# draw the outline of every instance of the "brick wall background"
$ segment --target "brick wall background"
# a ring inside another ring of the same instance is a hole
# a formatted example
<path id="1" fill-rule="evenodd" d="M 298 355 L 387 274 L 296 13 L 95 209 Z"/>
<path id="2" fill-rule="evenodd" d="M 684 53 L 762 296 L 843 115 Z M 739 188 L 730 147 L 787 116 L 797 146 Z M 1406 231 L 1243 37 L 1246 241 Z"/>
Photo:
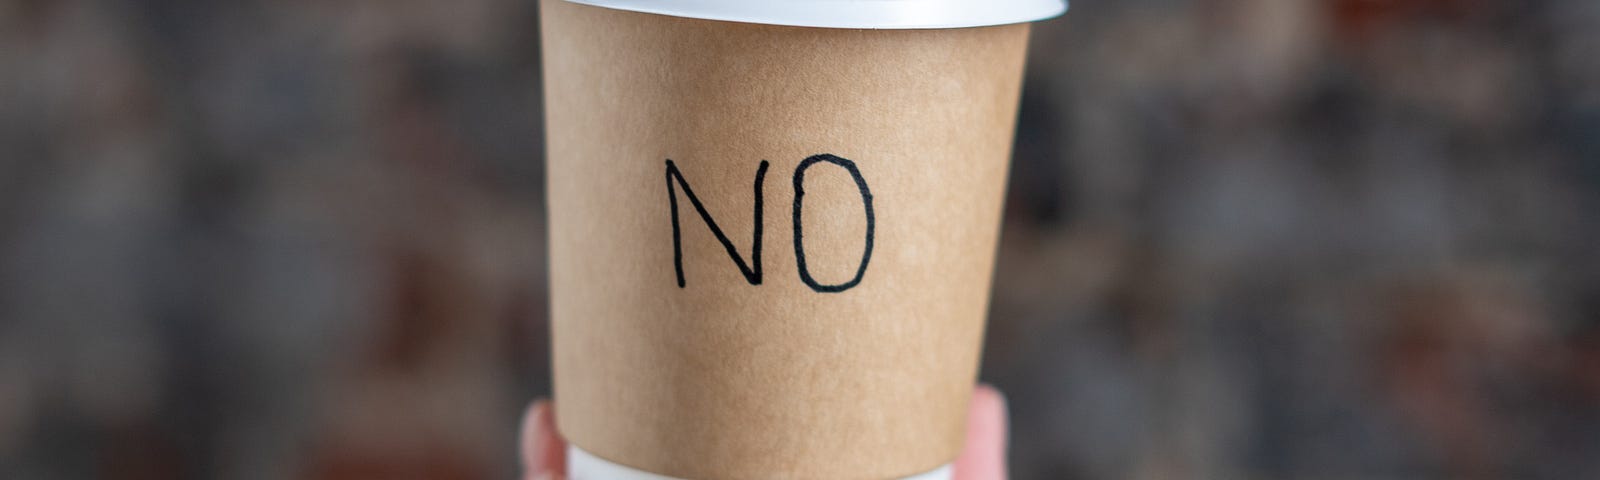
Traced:
<path id="1" fill-rule="evenodd" d="M 1009 394 L 1013 410 L 1013 469 L 1020 479 L 1303 478 L 1593 478 L 1600 466 L 1600 3 L 1556 0 L 1077 0 L 1068 15 L 1035 28 L 983 374 Z M 155 1 L 16 0 L 0 2 L 0 478 L 473 479 L 513 477 L 515 427 L 524 402 L 548 390 L 537 2 L 522 0 Z"/>

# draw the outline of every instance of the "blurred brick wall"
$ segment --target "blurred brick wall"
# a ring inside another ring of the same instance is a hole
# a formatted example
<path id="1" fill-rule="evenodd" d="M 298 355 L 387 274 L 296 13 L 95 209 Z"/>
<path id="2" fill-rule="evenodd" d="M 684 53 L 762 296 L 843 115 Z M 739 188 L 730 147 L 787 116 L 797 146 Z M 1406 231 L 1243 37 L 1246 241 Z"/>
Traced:
<path id="1" fill-rule="evenodd" d="M 1600 3 L 1547 0 L 1082 0 L 1067 16 L 1036 26 L 982 377 L 1007 391 L 1013 407 L 1013 462 L 1016 478 L 1590 478 L 1600 471 L 1600 182 Z M 515 473 L 514 434 L 523 402 L 548 390 L 537 13 L 532 1 L 0 1 L 0 478 L 507 479 Z"/>

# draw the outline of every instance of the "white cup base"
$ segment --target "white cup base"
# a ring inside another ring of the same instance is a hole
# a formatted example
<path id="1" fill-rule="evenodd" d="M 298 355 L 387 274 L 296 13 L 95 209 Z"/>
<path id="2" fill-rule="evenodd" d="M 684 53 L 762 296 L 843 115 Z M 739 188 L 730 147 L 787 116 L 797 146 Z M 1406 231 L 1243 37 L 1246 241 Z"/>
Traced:
<path id="1" fill-rule="evenodd" d="M 684 480 L 676 478 L 647 472 L 614 463 L 595 456 L 573 445 L 568 445 L 567 456 L 568 479 L 573 480 Z M 952 475 L 952 465 L 945 465 L 931 471 L 907 477 L 901 480 L 950 480 Z"/>

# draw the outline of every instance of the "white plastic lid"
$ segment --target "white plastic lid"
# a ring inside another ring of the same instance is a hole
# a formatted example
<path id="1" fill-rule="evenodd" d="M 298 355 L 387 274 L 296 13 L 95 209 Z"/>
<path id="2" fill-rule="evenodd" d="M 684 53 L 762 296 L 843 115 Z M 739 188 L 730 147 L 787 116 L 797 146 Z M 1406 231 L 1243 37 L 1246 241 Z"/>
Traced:
<path id="1" fill-rule="evenodd" d="M 567 0 L 572 2 L 616 9 L 692 18 L 792 26 L 865 29 L 923 29 L 976 27 L 1038 21 L 1059 15 L 1067 9 L 1067 0 Z"/>

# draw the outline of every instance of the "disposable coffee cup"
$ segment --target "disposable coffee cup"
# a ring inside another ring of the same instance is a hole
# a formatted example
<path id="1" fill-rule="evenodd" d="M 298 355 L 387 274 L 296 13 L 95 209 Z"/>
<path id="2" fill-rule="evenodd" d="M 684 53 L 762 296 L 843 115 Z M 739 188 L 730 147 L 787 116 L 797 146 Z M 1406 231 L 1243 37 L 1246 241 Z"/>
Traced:
<path id="1" fill-rule="evenodd" d="M 568 471 L 573 480 L 946 479 L 964 440 L 965 416 L 978 366 L 1030 21 L 1056 16 L 1067 6 L 1059 0 L 584 0 L 542 0 L 548 162 L 554 388 L 558 429 L 570 443 Z"/>

